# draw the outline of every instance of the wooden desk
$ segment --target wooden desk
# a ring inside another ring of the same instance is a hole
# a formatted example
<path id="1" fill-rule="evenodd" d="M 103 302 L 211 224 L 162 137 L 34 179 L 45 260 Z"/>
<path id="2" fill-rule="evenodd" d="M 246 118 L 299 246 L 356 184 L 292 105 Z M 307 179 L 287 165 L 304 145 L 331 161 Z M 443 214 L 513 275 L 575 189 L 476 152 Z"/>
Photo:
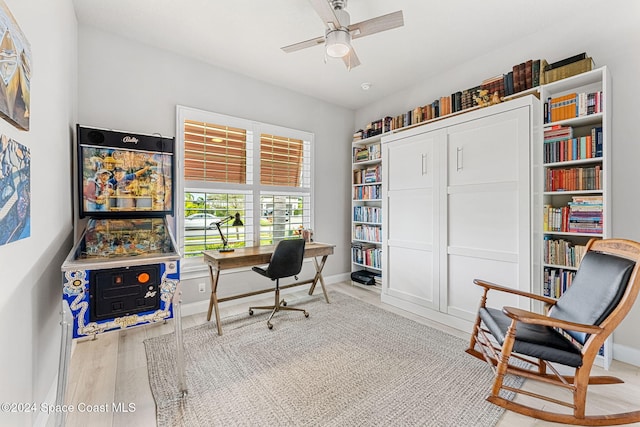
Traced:
<path id="1" fill-rule="evenodd" d="M 275 246 L 266 246 L 239 248 L 232 252 L 203 251 L 204 259 L 209 267 L 212 292 L 207 317 L 207 321 L 211 320 L 212 311 L 215 310 L 215 315 L 218 334 L 222 335 L 218 304 L 222 302 L 255 295 L 274 291 L 275 287 L 221 298 L 216 297 L 219 280 L 219 275 L 221 270 L 268 264 Z M 315 242 L 305 244 L 304 258 L 313 258 L 314 265 L 316 272 L 313 279 L 301 281 L 286 285 L 281 285 L 279 289 L 284 289 L 311 283 L 309 295 L 313 294 L 316 284 L 320 282 L 326 302 L 330 303 L 326 290 L 322 273 L 327 257 L 333 253 L 335 245 Z M 321 261 L 316 260 L 321 256 Z"/>

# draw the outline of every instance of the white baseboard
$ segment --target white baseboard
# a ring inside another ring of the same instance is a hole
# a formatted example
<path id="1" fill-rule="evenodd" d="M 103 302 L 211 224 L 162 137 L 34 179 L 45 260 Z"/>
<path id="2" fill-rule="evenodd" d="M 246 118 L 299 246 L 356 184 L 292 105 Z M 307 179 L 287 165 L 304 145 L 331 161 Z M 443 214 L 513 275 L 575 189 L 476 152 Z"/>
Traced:
<path id="1" fill-rule="evenodd" d="M 623 345 L 613 343 L 613 359 L 636 366 L 640 367 L 640 350 Z"/>
<path id="2" fill-rule="evenodd" d="M 181 315 L 184 317 L 196 314 L 207 313 L 209 306 L 209 299 L 208 299 L 181 305 Z M 350 280 L 350 273 L 343 273 L 331 276 L 324 277 L 325 284 L 328 285 L 345 281 Z M 264 295 L 259 294 L 241 299 L 243 305 L 253 300 L 264 299 Z M 283 295 L 284 294 L 295 292 L 300 289 L 295 287 L 282 290 Z"/>

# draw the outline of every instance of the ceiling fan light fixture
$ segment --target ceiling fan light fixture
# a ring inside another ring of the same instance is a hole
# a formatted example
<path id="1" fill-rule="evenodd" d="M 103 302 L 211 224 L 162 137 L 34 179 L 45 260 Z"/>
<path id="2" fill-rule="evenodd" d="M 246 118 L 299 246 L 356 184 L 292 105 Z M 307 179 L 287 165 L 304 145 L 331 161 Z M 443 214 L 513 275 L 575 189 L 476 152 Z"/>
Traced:
<path id="1" fill-rule="evenodd" d="M 327 32 L 325 42 L 326 52 L 328 56 L 335 58 L 341 58 L 349 54 L 351 47 L 351 37 L 349 31 L 344 29 L 335 29 Z"/>

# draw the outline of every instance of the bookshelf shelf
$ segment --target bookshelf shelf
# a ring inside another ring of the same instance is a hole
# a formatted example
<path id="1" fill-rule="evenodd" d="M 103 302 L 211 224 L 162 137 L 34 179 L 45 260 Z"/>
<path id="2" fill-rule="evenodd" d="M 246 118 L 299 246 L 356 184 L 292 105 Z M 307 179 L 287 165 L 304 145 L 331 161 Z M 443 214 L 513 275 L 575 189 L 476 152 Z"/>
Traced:
<path id="1" fill-rule="evenodd" d="M 593 164 L 602 163 L 602 157 L 594 157 L 592 158 L 575 160 L 571 160 L 559 162 L 553 162 L 545 163 L 544 166 L 548 168 L 564 167 L 569 166 L 587 164 Z"/>
<path id="2" fill-rule="evenodd" d="M 543 234 L 546 235 L 562 236 L 573 237 L 581 237 L 598 238 L 602 238 L 604 235 L 601 233 L 587 233 L 571 232 L 549 231 L 544 231 Z"/>
<path id="3" fill-rule="evenodd" d="M 382 271 L 382 268 L 378 267 L 373 267 L 375 266 L 359 263 L 354 262 L 353 264 L 359 266 L 363 268 L 365 268 L 377 271 Z"/>
<path id="4" fill-rule="evenodd" d="M 544 192 L 543 194 L 547 196 L 560 196 L 565 195 L 563 196 L 576 195 L 590 195 L 603 194 L 603 190 L 578 190 L 574 191 L 558 191 Z"/>
<path id="5" fill-rule="evenodd" d="M 359 239 L 355 238 L 351 240 L 355 242 L 367 243 L 378 244 L 382 242 L 378 241 L 372 240 Z"/>
<path id="6" fill-rule="evenodd" d="M 611 134 L 610 95 L 611 81 L 606 66 L 597 69 L 540 86 L 540 100 L 548 103 L 543 110 L 543 122 L 548 121 L 551 105 L 558 109 L 565 108 L 564 112 L 555 111 L 555 117 L 571 117 L 543 124 L 542 159 L 542 190 L 561 186 L 567 188 L 594 188 L 586 190 L 541 191 L 543 212 L 540 228 L 544 241 L 541 245 L 541 287 L 545 295 L 558 299 L 570 285 L 578 268 L 548 261 L 552 250 L 576 259 L 568 264 L 578 264 L 584 247 L 590 238 L 611 238 L 611 214 L 610 209 L 611 177 Z M 608 369 L 612 356 L 612 343 L 608 340 L 595 362 Z M 546 230 L 553 218 L 555 229 L 560 228 L 565 231 Z M 557 103 L 562 97 L 570 99 L 561 103 Z M 575 146 L 581 152 L 576 157 Z M 550 161 L 563 157 L 564 161 Z M 584 231 L 594 228 L 594 233 Z M 582 175 L 576 178 L 579 171 Z"/>
<path id="7" fill-rule="evenodd" d="M 583 126 L 587 126 L 597 124 L 602 122 L 603 113 L 597 113 L 589 115 L 570 119 L 561 120 L 549 123 L 545 123 L 544 127 L 547 128 L 558 125 L 568 125 L 576 127 Z"/>
<path id="8" fill-rule="evenodd" d="M 554 264 L 550 264 L 544 263 L 546 264 L 542 264 L 546 267 L 548 267 L 560 269 L 577 271 L 578 268 L 576 267 L 564 265 Z"/>
<path id="9" fill-rule="evenodd" d="M 373 160 L 359 161 L 354 163 L 355 166 L 363 166 L 368 165 L 379 164 L 381 161 L 381 159 L 371 159 Z"/>

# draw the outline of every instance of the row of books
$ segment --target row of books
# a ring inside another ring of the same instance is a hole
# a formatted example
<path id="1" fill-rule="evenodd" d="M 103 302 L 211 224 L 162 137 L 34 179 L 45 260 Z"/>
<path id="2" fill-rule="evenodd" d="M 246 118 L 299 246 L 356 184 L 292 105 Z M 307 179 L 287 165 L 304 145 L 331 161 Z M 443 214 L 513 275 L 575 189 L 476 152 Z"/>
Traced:
<path id="1" fill-rule="evenodd" d="M 354 200 L 377 200 L 381 199 L 382 195 L 381 190 L 381 184 L 376 184 L 374 185 L 367 185 L 363 186 L 355 187 L 353 193 Z"/>
<path id="2" fill-rule="evenodd" d="M 602 196 L 574 196 L 567 206 L 559 207 L 555 207 L 551 205 L 545 205 L 543 215 L 543 228 L 545 232 L 566 232 L 577 233 L 600 234 L 603 232 L 603 212 Z"/>
<path id="3" fill-rule="evenodd" d="M 382 210 L 380 207 L 360 206 L 353 206 L 353 221 L 361 222 L 378 223 L 382 223 Z"/>
<path id="4" fill-rule="evenodd" d="M 578 268 L 583 257 L 586 252 L 586 246 L 582 245 L 577 245 L 572 242 L 562 239 L 554 239 L 549 236 L 545 236 L 544 243 L 544 249 L 543 262 L 546 264 L 560 265 L 570 267 Z"/>
<path id="5" fill-rule="evenodd" d="M 401 128 L 425 121 L 431 120 L 479 106 L 487 105 L 491 96 L 496 92 L 499 98 L 529 89 L 540 84 L 540 67 L 547 62 L 543 60 L 529 60 L 513 66 L 511 71 L 484 80 L 478 85 L 465 90 L 457 91 L 448 96 L 442 96 L 423 106 L 419 106 L 395 117 L 388 116 L 370 123 L 363 129 L 354 132 L 354 141 L 375 136 L 385 132 Z M 537 70 L 534 77 L 534 68 Z"/>
<path id="6" fill-rule="evenodd" d="M 601 165 L 586 167 L 580 167 L 561 169 L 547 169 L 545 180 L 545 191 L 549 192 L 558 191 L 602 190 L 602 169 Z"/>
<path id="7" fill-rule="evenodd" d="M 394 117 L 388 116 L 370 123 L 363 129 L 354 132 L 354 141 L 378 135 L 385 132 L 440 117 L 475 107 L 488 105 L 492 96 L 495 92 L 500 99 L 537 87 L 545 82 L 545 73 L 552 72 L 571 65 L 587 58 L 586 52 L 549 64 L 544 59 L 526 60 L 512 66 L 508 72 L 483 80 L 481 84 L 465 90 L 457 91 L 448 96 L 443 96 L 426 105 L 418 107 Z"/>
<path id="8" fill-rule="evenodd" d="M 361 240 L 371 242 L 376 242 L 380 243 L 382 240 L 382 233 L 381 226 L 370 225 L 362 224 L 355 224 L 353 230 L 353 238 L 356 240 Z"/>
<path id="9" fill-rule="evenodd" d="M 389 130 L 393 130 L 398 129 L 418 123 L 431 120 L 454 113 L 468 109 L 477 106 L 475 100 L 479 95 L 482 87 L 478 86 L 473 88 L 460 91 L 454 93 L 449 96 L 443 96 L 426 105 L 417 107 L 400 115 L 393 117 L 385 117 L 385 121 L 390 122 Z"/>
<path id="10" fill-rule="evenodd" d="M 545 140 L 543 148 L 544 163 L 553 163 L 602 157 L 602 153 L 603 147 L 602 142 L 602 128 L 598 128 L 595 138 L 590 135 L 575 138 L 556 140 Z"/>
<path id="11" fill-rule="evenodd" d="M 354 242 L 351 246 L 352 254 L 352 261 L 359 264 L 376 268 L 382 268 L 382 249 L 372 244 Z"/>
<path id="12" fill-rule="evenodd" d="M 358 162 L 378 159 L 381 158 L 381 148 L 380 144 L 371 144 L 364 147 L 353 147 L 353 161 Z"/>
<path id="13" fill-rule="evenodd" d="M 382 176 L 381 178 L 382 170 L 381 165 L 378 164 L 367 167 L 363 169 L 353 169 L 353 184 L 363 184 L 378 183 L 382 181 Z"/>
<path id="14" fill-rule="evenodd" d="M 604 107 L 603 96 L 603 91 L 598 91 L 589 93 L 584 92 L 580 93 L 571 93 L 561 96 L 552 98 L 548 98 L 544 105 L 544 122 L 548 123 L 601 113 Z"/>
<path id="15" fill-rule="evenodd" d="M 575 277 L 575 271 L 553 268 L 547 268 L 544 269 L 543 280 L 543 295 L 549 297 L 559 299 L 569 287 Z"/>
<path id="16" fill-rule="evenodd" d="M 368 161 L 369 159 L 369 152 L 367 148 L 358 147 L 354 147 L 353 152 L 353 159 L 355 163 L 359 162 Z"/>
<path id="17" fill-rule="evenodd" d="M 376 136 L 385 132 L 390 131 L 390 121 L 380 119 L 369 123 L 364 129 L 360 129 L 354 132 L 353 139 L 354 142 L 360 141 L 360 140 Z"/>

